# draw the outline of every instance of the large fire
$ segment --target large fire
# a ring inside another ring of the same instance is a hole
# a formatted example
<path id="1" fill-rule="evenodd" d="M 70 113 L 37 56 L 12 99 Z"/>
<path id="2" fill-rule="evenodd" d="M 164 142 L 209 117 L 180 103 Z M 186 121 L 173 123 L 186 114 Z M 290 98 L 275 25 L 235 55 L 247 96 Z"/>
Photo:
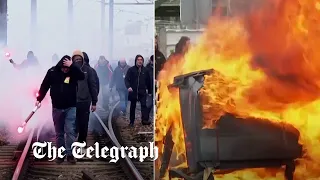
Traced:
<path id="1" fill-rule="evenodd" d="M 159 90 L 160 98 L 157 107 L 156 141 L 162 142 L 170 125 L 173 125 L 173 140 L 175 145 L 173 150 L 177 157 L 177 164 L 170 166 L 187 166 L 185 159 L 185 153 L 184 136 L 181 121 L 178 91 L 169 91 L 167 86 L 172 83 L 175 76 L 195 71 L 212 68 L 220 73 L 205 77 L 205 86 L 201 91 L 205 98 L 204 111 L 205 115 L 210 112 L 210 117 L 205 117 L 204 128 L 211 128 L 216 120 L 226 112 L 231 112 L 243 117 L 259 117 L 277 122 L 284 121 L 289 123 L 296 127 L 301 133 L 300 141 L 303 145 L 306 152 L 303 159 L 299 160 L 299 164 L 295 172 L 295 179 L 301 180 L 320 179 L 320 58 L 320 1 L 314 0 L 265 0 L 265 4 L 260 3 L 248 12 L 236 17 L 225 19 L 212 17 L 206 29 L 198 43 L 194 46 L 182 57 L 172 57 L 165 65 L 164 69 L 159 76 L 160 86 Z M 267 180 L 284 179 L 283 172 L 264 169 L 255 170 L 249 169 L 220 176 L 216 179 L 233 180 L 263 179 Z M 160 153 L 164 146 L 160 143 Z M 160 162 L 156 165 L 159 169 Z"/>

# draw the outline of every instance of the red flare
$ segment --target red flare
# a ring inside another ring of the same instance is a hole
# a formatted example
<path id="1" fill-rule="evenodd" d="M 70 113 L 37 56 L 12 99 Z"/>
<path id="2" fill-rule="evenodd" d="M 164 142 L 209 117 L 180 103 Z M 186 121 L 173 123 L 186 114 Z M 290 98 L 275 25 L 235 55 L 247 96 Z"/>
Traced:
<path id="1" fill-rule="evenodd" d="M 5 55 L 5 57 L 9 58 L 11 55 L 9 52 L 6 52 Z"/>

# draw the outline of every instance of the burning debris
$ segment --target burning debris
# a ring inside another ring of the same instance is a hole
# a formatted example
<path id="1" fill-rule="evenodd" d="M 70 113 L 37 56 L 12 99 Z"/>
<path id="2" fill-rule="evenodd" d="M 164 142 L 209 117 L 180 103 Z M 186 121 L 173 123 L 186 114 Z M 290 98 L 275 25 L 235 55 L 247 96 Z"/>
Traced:
<path id="1" fill-rule="evenodd" d="M 319 33 L 320 5 L 317 1 L 291 0 L 267 0 L 263 5 L 249 11 L 242 16 L 237 16 L 227 19 L 214 17 L 210 19 L 206 30 L 195 46 L 191 47 L 187 53 L 181 57 L 174 57 L 167 61 L 159 75 L 160 86 L 158 90 L 160 99 L 157 104 L 156 139 L 162 157 L 157 163 L 157 170 L 164 171 L 182 168 L 187 169 L 189 173 L 185 172 L 170 171 L 171 175 L 178 174 L 192 174 L 200 172 L 208 167 L 215 169 L 244 169 L 239 171 L 222 173 L 214 175 L 216 179 L 223 180 L 232 179 L 236 180 L 259 179 L 267 180 L 291 178 L 292 174 L 281 169 L 251 169 L 257 167 L 273 167 L 285 165 L 293 168 L 293 161 L 297 161 L 294 176 L 295 180 L 320 179 L 320 142 L 320 108 L 320 87 L 319 83 L 320 71 L 320 54 L 318 50 L 320 39 Z M 175 158 L 175 164 L 165 159 L 169 157 L 167 149 L 172 151 L 171 160 Z M 206 69 L 216 69 L 213 74 L 198 72 Z M 174 84 L 179 84 L 179 88 L 167 88 L 174 80 Z M 250 165 L 249 160 L 258 162 L 254 165 Z M 231 164 L 238 160 L 242 162 L 236 165 Z M 180 76 L 191 72 L 197 72 L 186 76 Z M 304 148 L 302 156 L 301 144 Z M 170 173 L 165 173 L 166 179 Z M 221 163 L 229 160 L 227 164 Z"/>
<path id="2" fill-rule="evenodd" d="M 170 178 L 177 177 L 186 179 L 190 178 L 190 174 L 196 174 L 193 178 L 197 177 L 203 179 L 203 176 L 213 176 L 211 172 L 215 170 L 222 170 L 269 167 L 277 167 L 286 166 L 285 173 L 286 180 L 293 180 L 293 174 L 295 167 L 294 159 L 302 157 L 302 146 L 298 144 L 299 138 L 299 131 L 292 126 L 286 123 L 275 123 L 268 120 L 249 118 L 239 118 L 232 114 L 227 114 L 223 115 L 217 120 L 214 128 L 208 129 L 203 129 L 203 110 L 199 90 L 203 87 L 204 79 L 204 75 L 213 71 L 200 71 L 176 77 L 171 88 L 175 86 L 179 88 L 182 122 L 185 135 L 185 141 L 188 169 L 170 169 L 169 174 Z M 171 153 L 169 149 L 165 147 L 164 148 Z M 166 158 L 172 156 L 169 153 Z M 163 170 L 161 175 L 164 178 Z M 166 169 L 168 167 L 162 167 L 162 169 Z M 164 162 L 168 162 L 167 158 Z M 209 173 L 208 175 L 205 170 Z"/>

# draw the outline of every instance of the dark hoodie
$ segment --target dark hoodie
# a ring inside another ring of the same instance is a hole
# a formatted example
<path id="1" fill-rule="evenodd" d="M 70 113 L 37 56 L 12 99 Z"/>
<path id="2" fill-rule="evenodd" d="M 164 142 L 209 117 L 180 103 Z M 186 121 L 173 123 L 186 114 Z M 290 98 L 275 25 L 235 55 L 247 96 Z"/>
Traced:
<path id="1" fill-rule="evenodd" d="M 37 97 L 37 101 L 41 102 L 45 97 L 48 90 L 50 89 L 50 94 L 52 102 L 52 107 L 59 109 L 66 109 L 72 107 L 76 107 L 77 97 L 77 84 L 78 80 L 83 80 L 85 77 L 84 73 L 81 71 L 79 66 L 74 63 L 70 66 L 69 72 L 65 73 L 60 70 L 63 66 L 63 60 L 66 58 L 71 59 L 71 57 L 66 55 L 58 62 L 56 66 L 53 67 L 48 70 L 39 90 L 39 96 Z"/>
<path id="2" fill-rule="evenodd" d="M 95 106 L 98 100 L 98 92 L 99 92 L 96 80 L 96 78 L 92 70 L 91 71 L 91 67 L 84 62 L 83 53 L 78 51 L 75 51 L 73 55 L 72 59 L 77 55 L 82 57 L 82 60 L 80 64 L 79 65 L 81 66 L 81 70 L 84 72 L 85 76 L 84 80 L 78 81 L 77 101 L 78 102 L 91 102 L 93 106 Z"/>
<path id="3" fill-rule="evenodd" d="M 156 79 L 159 73 L 162 69 L 166 61 L 166 59 L 162 52 L 159 50 L 158 45 L 156 45 L 155 50 L 155 56 L 154 60 L 155 66 L 155 75 Z"/>
<path id="4" fill-rule="evenodd" d="M 113 70 L 109 62 L 104 56 L 100 56 L 98 62 L 95 67 L 94 67 L 98 75 L 100 82 L 101 85 L 105 86 L 109 84 L 111 80 L 113 72 Z M 106 65 L 101 65 L 100 66 L 99 61 L 102 60 L 106 62 Z"/>
<path id="5" fill-rule="evenodd" d="M 146 90 L 148 90 L 148 93 L 152 93 L 152 88 L 150 82 L 150 77 L 147 69 L 143 66 L 142 66 L 139 68 L 136 64 L 138 57 L 142 57 L 143 58 L 141 55 L 137 55 L 135 58 L 135 66 L 129 68 L 125 77 L 125 84 L 127 89 L 131 87 L 133 91 L 134 92 L 129 92 L 129 100 L 132 101 L 136 101 L 140 99 L 141 99 L 141 97 L 146 95 Z"/>
<path id="6" fill-rule="evenodd" d="M 148 71 L 149 74 L 151 87 L 155 86 L 154 85 L 154 64 L 153 64 L 150 62 L 149 62 L 146 67 Z M 150 58 L 150 61 L 154 61 L 154 57 L 153 54 Z"/>
<path id="7" fill-rule="evenodd" d="M 96 79 L 97 85 L 97 89 L 99 95 L 100 85 L 99 80 L 96 70 L 90 66 L 89 62 L 90 64 L 90 62 L 89 58 L 86 52 L 83 52 L 84 60 L 85 63 L 87 63 L 85 64 L 89 66 L 93 73 Z"/>
<path id="8" fill-rule="evenodd" d="M 115 69 L 112 75 L 111 81 L 110 84 L 109 88 L 110 87 L 111 88 L 113 88 L 114 84 L 115 85 L 117 90 L 127 90 L 125 83 L 125 79 L 124 81 L 125 75 L 126 75 L 128 70 L 131 67 L 126 64 L 122 67 L 120 66 L 120 62 L 119 60 L 118 65 Z"/>

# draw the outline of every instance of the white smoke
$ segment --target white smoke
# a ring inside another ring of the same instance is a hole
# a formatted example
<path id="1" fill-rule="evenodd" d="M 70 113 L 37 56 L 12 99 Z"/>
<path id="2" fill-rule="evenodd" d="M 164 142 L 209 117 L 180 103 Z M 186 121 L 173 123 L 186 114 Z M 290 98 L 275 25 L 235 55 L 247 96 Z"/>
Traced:
<path id="1" fill-rule="evenodd" d="M 0 92 L 1 104 L 0 124 L 11 127 L 13 133 L 17 133 L 16 129 L 33 109 L 35 100 L 34 94 L 34 90 L 39 89 L 42 80 L 48 69 L 54 65 L 51 60 L 52 54 L 57 53 L 60 59 L 65 54 L 72 55 L 73 50 L 78 49 L 87 52 L 90 58 L 91 62 L 97 60 L 100 55 L 109 56 L 108 49 L 108 4 L 105 8 L 105 32 L 101 32 L 100 22 L 101 16 L 101 9 L 99 1 L 91 0 L 74 0 L 73 27 L 68 22 L 68 0 L 57 0 L 53 1 L 45 0 L 38 0 L 37 5 L 37 23 L 33 28 L 35 36 L 33 42 L 31 36 L 31 0 L 8 0 L 8 46 L 0 52 L 0 72 L 1 76 L 0 80 L 1 88 Z M 134 58 L 136 54 L 142 54 L 149 57 L 153 51 L 153 28 L 154 9 L 153 5 L 135 6 L 114 6 L 114 45 L 113 50 L 114 62 L 119 58 Z M 10 52 L 12 59 L 18 64 L 25 60 L 28 50 L 32 50 L 39 61 L 41 69 L 29 69 L 22 71 L 14 69 L 2 53 L 6 52 Z M 40 109 L 31 120 L 30 124 L 39 125 L 36 120 L 49 122 L 45 126 L 52 126 L 51 109 L 51 101 L 48 91 L 45 101 Z M 128 30 L 128 25 L 136 22 L 144 22 L 138 27 L 139 31 L 135 34 L 128 34 Z M 128 2 L 135 3 L 135 0 L 118 0 L 115 2 Z M 102 45 L 102 39 L 105 39 L 105 45 Z M 127 46 L 127 41 L 133 39 L 135 40 L 130 42 Z M 151 2 L 147 1 L 140 0 L 140 2 Z M 67 33 L 71 28 L 71 34 Z"/>

